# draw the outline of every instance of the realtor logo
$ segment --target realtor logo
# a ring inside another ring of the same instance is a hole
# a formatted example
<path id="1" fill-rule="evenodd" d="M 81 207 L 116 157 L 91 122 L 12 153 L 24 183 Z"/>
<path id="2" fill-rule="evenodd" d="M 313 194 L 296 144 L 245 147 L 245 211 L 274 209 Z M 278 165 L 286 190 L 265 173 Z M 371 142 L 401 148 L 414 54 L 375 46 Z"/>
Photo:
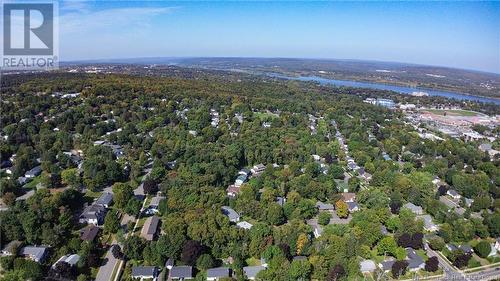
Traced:
<path id="1" fill-rule="evenodd" d="M 56 41 L 57 35 L 56 12 L 57 14 L 56 3 L 51 2 L 47 3 L 4 3 L 2 15 L 3 33 L 3 44 L 2 61 L 4 69 L 38 69 L 36 68 L 51 69 L 57 67 L 57 46 Z"/>

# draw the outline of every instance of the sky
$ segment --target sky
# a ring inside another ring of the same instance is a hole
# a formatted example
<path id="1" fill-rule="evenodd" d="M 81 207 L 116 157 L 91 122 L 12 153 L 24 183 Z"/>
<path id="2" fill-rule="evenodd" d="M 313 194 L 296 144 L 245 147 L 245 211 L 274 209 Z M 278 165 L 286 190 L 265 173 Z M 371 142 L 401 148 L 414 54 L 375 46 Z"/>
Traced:
<path id="1" fill-rule="evenodd" d="M 452 67 L 500 73 L 500 2 L 261 2 L 226 2 L 114 1 L 65 1 L 59 3 L 59 52 L 61 61 L 76 60 L 151 57 L 280 57 L 354 59 L 402 62 Z"/>

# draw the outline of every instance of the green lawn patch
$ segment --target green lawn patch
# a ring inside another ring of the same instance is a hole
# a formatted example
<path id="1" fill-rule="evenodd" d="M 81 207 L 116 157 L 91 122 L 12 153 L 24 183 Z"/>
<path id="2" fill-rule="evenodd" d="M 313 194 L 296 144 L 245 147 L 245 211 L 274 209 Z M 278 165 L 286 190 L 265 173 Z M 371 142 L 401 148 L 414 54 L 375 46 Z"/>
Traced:
<path id="1" fill-rule="evenodd" d="M 249 258 L 245 260 L 248 266 L 256 266 L 261 265 L 261 263 L 259 259 L 252 257 L 250 258 Z"/>

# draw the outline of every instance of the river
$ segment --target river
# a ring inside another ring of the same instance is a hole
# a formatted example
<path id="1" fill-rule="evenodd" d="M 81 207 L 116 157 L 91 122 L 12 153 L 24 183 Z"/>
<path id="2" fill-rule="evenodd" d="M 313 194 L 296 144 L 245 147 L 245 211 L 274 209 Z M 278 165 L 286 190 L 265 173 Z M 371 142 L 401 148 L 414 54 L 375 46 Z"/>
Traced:
<path id="1" fill-rule="evenodd" d="M 438 96 L 460 100 L 471 101 L 477 101 L 487 103 L 493 103 L 500 106 L 500 99 L 470 95 L 454 92 L 421 88 L 416 88 L 392 85 L 377 83 L 361 82 L 346 80 L 339 80 L 326 78 L 315 76 L 297 76 L 299 77 L 290 76 L 274 73 L 267 73 L 268 76 L 277 78 L 302 81 L 310 81 L 317 82 L 321 84 L 328 84 L 337 86 L 341 86 L 363 88 L 368 88 L 394 91 L 403 94 L 410 94 L 414 92 L 425 92 L 432 96 Z"/>

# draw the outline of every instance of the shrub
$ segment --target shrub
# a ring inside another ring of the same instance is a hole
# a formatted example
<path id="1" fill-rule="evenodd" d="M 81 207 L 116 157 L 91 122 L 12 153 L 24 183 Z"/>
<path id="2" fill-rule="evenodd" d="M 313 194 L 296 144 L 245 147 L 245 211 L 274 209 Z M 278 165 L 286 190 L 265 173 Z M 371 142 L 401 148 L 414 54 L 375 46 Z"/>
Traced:
<path id="1" fill-rule="evenodd" d="M 480 241 L 475 247 L 475 251 L 480 257 L 485 258 L 490 254 L 491 250 L 490 242 L 489 244 L 488 242 L 483 240 L 484 241 Z"/>
<path id="2" fill-rule="evenodd" d="M 327 212 L 321 212 L 318 217 L 318 223 L 321 225 L 328 225 L 330 221 L 331 217 L 331 214 Z"/>

